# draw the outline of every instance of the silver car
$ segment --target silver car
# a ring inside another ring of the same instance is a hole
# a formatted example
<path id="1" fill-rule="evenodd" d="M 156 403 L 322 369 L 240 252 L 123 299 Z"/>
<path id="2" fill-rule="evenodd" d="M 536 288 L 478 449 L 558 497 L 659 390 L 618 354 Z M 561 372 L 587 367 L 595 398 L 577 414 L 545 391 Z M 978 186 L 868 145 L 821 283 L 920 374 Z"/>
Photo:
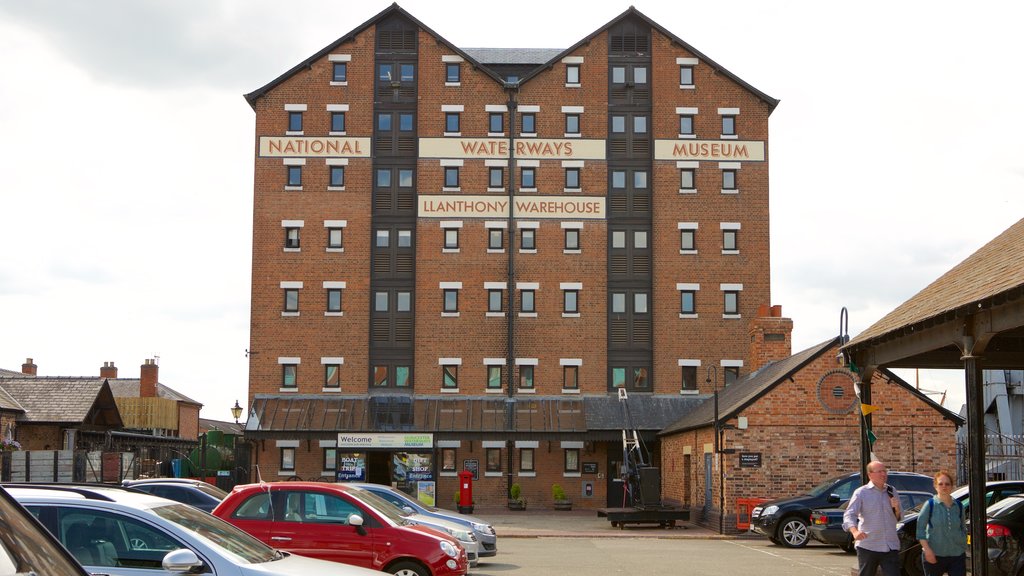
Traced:
<path id="1" fill-rule="evenodd" d="M 367 483 L 349 483 L 349 485 L 355 486 L 371 492 L 384 499 L 419 515 L 437 518 L 459 523 L 472 529 L 479 542 L 479 557 L 494 557 L 497 552 L 497 535 L 492 525 L 483 520 L 473 516 L 460 514 L 455 512 L 425 505 L 404 492 L 386 485 Z"/>
<path id="2" fill-rule="evenodd" d="M 112 486 L 90 485 L 8 485 L 6 490 L 36 517 L 71 553 L 90 573 L 117 576 L 151 576 L 196 573 L 243 576 L 381 576 L 377 571 L 283 553 L 267 546 L 243 531 L 207 513 L 185 504 Z"/>

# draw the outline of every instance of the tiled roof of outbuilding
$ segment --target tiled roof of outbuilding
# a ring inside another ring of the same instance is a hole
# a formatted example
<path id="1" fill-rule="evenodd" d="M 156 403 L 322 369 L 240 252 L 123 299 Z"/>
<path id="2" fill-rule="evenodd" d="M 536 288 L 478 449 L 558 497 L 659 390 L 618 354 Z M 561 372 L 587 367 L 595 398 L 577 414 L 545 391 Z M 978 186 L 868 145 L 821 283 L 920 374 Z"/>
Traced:
<path id="1" fill-rule="evenodd" d="M 21 377 L 0 377 L 0 387 L 8 393 L 25 410 L 24 419 L 33 422 L 56 422 L 83 423 L 96 403 L 104 387 L 103 379 L 96 377 L 43 377 L 22 375 Z"/>
<path id="2" fill-rule="evenodd" d="M 115 397 L 139 397 L 140 381 L 138 378 L 112 378 L 107 380 L 110 386 L 112 392 Z M 163 384 L 157 383 L 157 396 L 162 398 L 196 404 L 201 406 L 202 404 L 182 394 Z"/>

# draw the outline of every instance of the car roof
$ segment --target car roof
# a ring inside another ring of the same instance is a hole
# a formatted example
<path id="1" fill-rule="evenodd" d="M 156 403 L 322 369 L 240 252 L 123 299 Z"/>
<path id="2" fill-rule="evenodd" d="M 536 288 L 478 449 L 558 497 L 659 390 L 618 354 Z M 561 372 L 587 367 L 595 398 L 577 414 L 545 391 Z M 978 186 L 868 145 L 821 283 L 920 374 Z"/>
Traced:
<path id="1" fill-rule="evenodd" d="M 76 503 L 91 502 L 94 506 L 101 502 L 110 502 L 140 509 L 148 509 L 170 504 L 180 505 L 180 503 L 133 489 L 109 485 L 63 484 L 26 484 L 6 483 L 2 486 L 18 500 L 75 502 Z"/>
<path id="2" fill-rule="evenodd" d="M 130 486 L 140 484 L 170 484 L 193 485 L 207 485 L 212 486 L 212 484 L 199 480 L 188 478 L 149 478 L 143 479 L 124 480 L 122 483 L 123 486 Z"/>

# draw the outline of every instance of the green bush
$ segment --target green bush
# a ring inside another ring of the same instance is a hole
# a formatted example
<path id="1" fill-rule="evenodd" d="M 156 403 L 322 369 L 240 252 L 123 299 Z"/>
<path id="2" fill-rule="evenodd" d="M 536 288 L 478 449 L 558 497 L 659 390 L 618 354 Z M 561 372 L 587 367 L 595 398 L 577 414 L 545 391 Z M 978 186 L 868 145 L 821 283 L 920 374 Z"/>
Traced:
<path id="1" fill-rule="evenodd" d="M 517 483 L 513 483 L 510 488 L 510 493 L 511 499 L 516 501 L 520 500 L 521 494 L 521 486 Z"/>
<path id="2" fill-rule="evenodd" d="M 552 484 L 552 496 L 555 501 L 564 501 L 568 499 L 566 494 L 563 488 L 558 484 Z"/>

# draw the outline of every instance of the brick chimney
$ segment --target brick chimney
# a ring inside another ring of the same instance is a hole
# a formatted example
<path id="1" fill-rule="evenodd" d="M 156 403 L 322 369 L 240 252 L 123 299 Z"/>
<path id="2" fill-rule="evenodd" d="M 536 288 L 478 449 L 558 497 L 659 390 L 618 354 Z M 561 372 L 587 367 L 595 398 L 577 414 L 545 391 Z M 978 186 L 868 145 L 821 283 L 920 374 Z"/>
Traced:
<path id="1" fill-rule="evenodd" d="M 105 379 L 116 379 L 118 371 L 116 367 L 114 362 L 104 362 L 101 368 L 100 373 L 100 378 Z"/>
<path id="2" fill-rule="evenodd" d="M 140 369 L 140 380 L 139 397 L 157 397 L 158 367 L 154 359 L 146 359 Z"/>
<path id="3" fill-rule="evenodd" d="M 792 319 L 782 318 L 782 307 L 778 305 L 770 306 L 766 304 L 759 306 L 758 317 L 752 320 L 749 327 L 750 343 L 748 365 L 753 372 L 771 362 L 787 358 L 792 355 L 792 344 L 791 339 L 793 324 Z"/>
<path id="4" fill-rule="evenodd" d="M 22 373 L 27 375 L 36 376 L 37 374 L 37 365 L 33 363 L 33 358 L 27 358 L 21 369 Z"/>

